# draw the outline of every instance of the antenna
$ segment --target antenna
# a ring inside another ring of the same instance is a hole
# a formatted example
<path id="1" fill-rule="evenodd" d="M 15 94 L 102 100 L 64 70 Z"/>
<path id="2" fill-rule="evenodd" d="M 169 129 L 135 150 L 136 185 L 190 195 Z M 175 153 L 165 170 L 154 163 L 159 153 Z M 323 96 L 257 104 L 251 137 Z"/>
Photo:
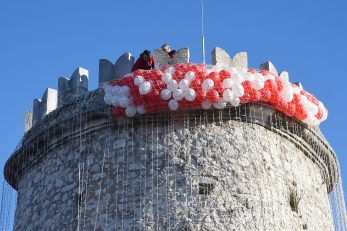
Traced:
<path id="1" fill-rule="evenodd" d="M 202 60 L 204 65 L 205 63 L 205 49 L 204 34 L 204 13 L 203 0 L 201 0 L 201 19 L 202 35 Z"/>

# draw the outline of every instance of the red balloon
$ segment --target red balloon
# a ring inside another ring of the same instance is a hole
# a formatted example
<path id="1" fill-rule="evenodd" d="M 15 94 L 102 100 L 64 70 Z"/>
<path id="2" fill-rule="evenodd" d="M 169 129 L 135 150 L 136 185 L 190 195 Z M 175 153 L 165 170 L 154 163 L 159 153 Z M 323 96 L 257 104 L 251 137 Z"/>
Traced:
<path id="1" fill-rule="evenodd" d="M 307 113 L 304 111 L 302 107 L 298 107 L 300 108 L 296 108 L 295 116 L 298 120 L 302 121 L 303 120 L 307 117 Z"/>
<path id="2" fill-rule="evenodd" d="M 145 104 L 144 105 L 145 110 L 148 112 L 154 112 L 158 109 L 157 108 L 155 104 L 155 102 L 146 100 Z"/>
<path id="3" fill-rule="evenodd" d="M 120 107 L 115 107 L 113 110 L 113 114 L 117 116 L 117 117 L 121 117 L 125 115 L 125 109 L 124 109 Z"/>
<path id="4" fill-rule="evenodd" d="M 259 101 L 261 98 L 261 93 L 258 91 L 254 89 L 251 89 L 249 93 L 250 97 L 250 101 L 255 102 Z"/>
<path id="5" fill-rule="evenodd" d="M 282 91 L 283 87 L 283 82 L 281 81 L 279 76 L 276 76 L 275 79 L 275 81 L 277 85 L 277 89 L 278 91 Z"/>
<path id="6" fill-rule="evenodd" d="M 264 88 L 260 90 L 260 95 L 261 93 L 260 98 L 260 100 L 264 102 L 268 102 L 270 100 L 271 96 L 271 92 L 268 90 Z"/>
<path id="7" fill-rule="evenodd" d="M 218 73 L 216 72 L 212 72 L 208 74 L 207 78 L 212 79 L 215 83 L 220 81 L 220 77 Z"/>
<path id="8" fill-rule="evenodd" d="M 220 97 L 219 98 L 219 93 L 215 90 L 214 89 L 206 93 L 206 97 L 209 101 L 213 103 L 217 103 L 218 102 Z"/>
<path id="9" fill-rule="evenodd" d="M 247 81 L 242 82 L 242 85 L 246 93 L 247 90 L 248 92 L 252 89 L 252 85 L 250 81 L 249 80 L 245 80 Z"/>
<path id="10" fill-rule="evenodd" d="M 201 87 L 202 81 L 198 78 L 197 78 L 193 80 L 190 85 L 193 89 L 194 87 L 194 91 L 196 89 L 201 89 Z"/>
<path id="11" fill-rule="evenodd" d="M 190 102 L 185 99 L 183 99 L 179 101 L 179 107 L 182 109 L 189 109 L 191 106 L 191 102 Z"/>
<path id="12" fill-rule="evenodd" d="M 321 118 L 322 120 L 323 115 L 323 111 L 319 106 L 318 108 L 318 112 L 315 116 L 316 118 L 320 120 Z"/>
<path id="13" fill-rule="evenodd" d="M 232 76 L 231 72 L 230 72 L 226 70 L 222 70 L 219 72 L 220 80 L 222 81 L 227 78 Z"/>
<path id="14" fill-rule="evenodd" d="M 141 77 L 144 71 L 143 69 L 138 69 L 133 72 L 133 73 L 135 76 L 140 75 Z"/>
<path id="15" fill-rule="evenodd" d="M 225 88 L 224 87 L 223 83 L 220 81 L 216 82 L 213 83 L 215 83 L 214 88 L 221 96 L 223 93 Z"/>

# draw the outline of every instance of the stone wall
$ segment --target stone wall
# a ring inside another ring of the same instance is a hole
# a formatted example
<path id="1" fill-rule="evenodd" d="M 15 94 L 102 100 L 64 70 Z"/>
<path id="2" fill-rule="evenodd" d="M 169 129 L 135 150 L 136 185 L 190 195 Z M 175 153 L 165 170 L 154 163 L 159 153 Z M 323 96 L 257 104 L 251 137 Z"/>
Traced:
<path id="1" fill-rule="evenodd" d="M 298 145 L 277 133 L 259 125 L 232 120 L 221 120 L 220 113 L 229 114 L 228 109 L 222 112 L 217 110 L 212 113 L 206 114 L 183 113 L 147 115 L 130 120 L 124 119 L 117 120 L 112 117 L 95 117 L 93 111 L 74 118 L 65 124 L 65 130 L 56 131 L 36 153 L 41 158 L 20 177 L 18 183 L 18 198 L 14 230 L 75 230 L 77 226 L 86 230 L 289 230 L 333 230 L 332 220 L 327 189 L 319 167 L 299 149 Z M 30 155 L 31 151 L 23 147 L 21 155 Z"/>

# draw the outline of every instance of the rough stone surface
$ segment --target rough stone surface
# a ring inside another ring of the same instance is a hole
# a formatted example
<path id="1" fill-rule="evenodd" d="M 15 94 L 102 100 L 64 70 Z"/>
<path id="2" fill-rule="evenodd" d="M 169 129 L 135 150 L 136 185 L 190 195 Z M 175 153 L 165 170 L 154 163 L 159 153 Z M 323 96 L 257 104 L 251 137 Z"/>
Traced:
<path id="1" fill-rule="evenodd" d="M 119 78 L 131 72 L 132 70 L 132 68 L 135 62 L 135 58 L 128 52 L 119 57 L 116 62 L 114 66 L 115 68 L 115 74 L 114 78 Z"/>
<path id="2" fill-rule="evenodd" d="M 103 82 L 111 80 L 115 78 L 115 68 L 113 63 L 106 59 L 100 59 L 99 62 L 99 84 L 102 84 Z"/>
<path id="3" fill-rule="evenodd" d="M 41 100 L 39 99 L 35 99 L 33 103 L 33 119 L 32 124 L 34 124 L 49 113 L 57 108 L 57 90 L 49 88 L 48 87 L 43 95 Z"/>
<path id="4" fill-rule="evenodd" d="M 24 130 L 25 134 L 32 126 L 33 113 L 31 111 L 27 111 L 25 114 L 25 119 Z"/>
<path id="5" fill-rule="evenodd" d="M 247 53 L 245 52 L 240 52 L 238 53 L 231 59 L 227 52 L 221 48 L 217 47 L 212 51 L 211 56 L 211 64 L 214 65 L 218 65 L 222 67 L 228 67 L 230 66 L 240 70 L 244 70 L 248 69 L 248 60 Z"/>
<path id="6" fill-rule="evenodd" d="M 167 65 L 180 64 L 189 63 L 190 59 L 190 57 L 189 48 L 182 48 L 178 50 L 177 51 L 173 58 L 170 58 L 168 54 L 161 49 L 156 49 L 154 50 L 155 54 L 155 68 L 157 69 L 163 66 Z"/>
<path id="7" fill-rule="evenodd" d="M 231 59 L 227 52 L 224 50 L 218 47 L 217 47 L 215 48 L 214 48 L 211 54 L 211 64 L 214 65 L 218 65 L 224 67 L 232 66 L 231 65 Z"/>
<path id="8" fill-rule="evenodd" d="M 247 70 L 248 68 L 248 57 L 247 52 L 238 52 L 233 58 L 231 62 L 231 66 L 237 69 L 243 70 Z"/>
<path id="9" fill-rule="evenodd" d="M 333 230 L 331 214 L 326 186 L 323 181 L 319 167 L 310 159 L 291 141 L 259 125 L 232 120 L 221 121 L 217 112 L 210 116 L 178 114 L 165 120 L 155 115 L 132 120 L 93 118 L 87 114 L 83 117 L 83 121 L 78 117 L 64 125 L 65 130 L 59 131 L 36 154 L 45 153 L 41 159 L 24 173 L 18 183 L 18 197 L 14 230 L 76 230 L 77 226 L 85 230 L 242 230 L 302 230 L 304 226 L 309 230 Z M 293 211 L 289 201 L 291 193 L 299 200 L 297 211 Z M 201 186 L 211 184 L 211 193 L 203 193 Z"/>
<path id="10" fill-rule="evenodd" d="M 58 107 L 62 107 L 61 106 L 74 100 L 82 95 L 86 94 L 88 91 L 88 79 L 89 71 L 81 67 L 78 67 L 72 74 L 70 79 L 67 79 L 61 76 L 58 80 Z"/>

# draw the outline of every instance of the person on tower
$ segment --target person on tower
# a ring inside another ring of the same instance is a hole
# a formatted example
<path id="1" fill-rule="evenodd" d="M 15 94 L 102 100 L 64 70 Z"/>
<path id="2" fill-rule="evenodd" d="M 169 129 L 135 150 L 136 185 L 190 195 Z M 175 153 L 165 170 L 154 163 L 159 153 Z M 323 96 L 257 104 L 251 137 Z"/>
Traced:
<path id="1" fill-rule="evenodd" d="M 151 55 L 151 52 L 148 50 L 144 50 L 140 55 L 140 56 L 136 61 L 132 69 L 132 71 L 134 71 L 140 69 L 149 70 L 154 68 L 154 59 Z"/>
<path id="2" fill-rule="evenodd" d="M 176 53 L 176 50 L 171 50 L 170 45 L 166 43 L 161 46 L 162 50 L 168 54 L 170 58 L 173 58 Z"/>

